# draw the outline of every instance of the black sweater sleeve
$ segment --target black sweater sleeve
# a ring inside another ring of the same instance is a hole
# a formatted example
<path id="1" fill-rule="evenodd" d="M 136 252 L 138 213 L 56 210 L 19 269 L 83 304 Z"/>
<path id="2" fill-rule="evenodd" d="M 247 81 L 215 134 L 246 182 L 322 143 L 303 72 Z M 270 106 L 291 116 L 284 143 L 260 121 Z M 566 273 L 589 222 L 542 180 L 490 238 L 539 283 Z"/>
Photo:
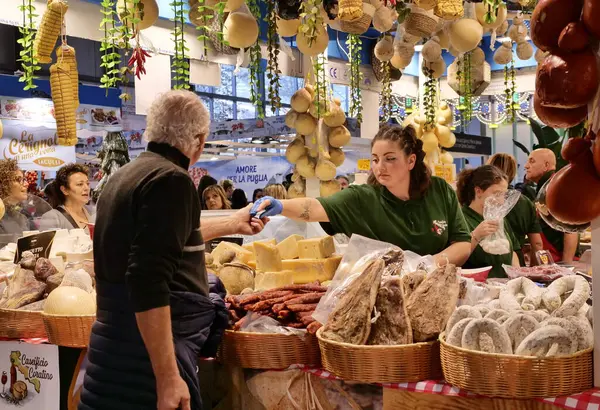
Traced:
<path id="1" fill-rule="evenodd" d="M 182 173 L 174 172 L 162 176 L 144 186 L 134 204 L 134 231 L 128 259 L 126 278 L 130 299 L 136 312 L 140 312 L 169 305 L 169 284 L 180 262 L 184 246 L 194 226 L 192 219 L 194 202 L 196 194 L 195 188 L 188 176 Z"/>

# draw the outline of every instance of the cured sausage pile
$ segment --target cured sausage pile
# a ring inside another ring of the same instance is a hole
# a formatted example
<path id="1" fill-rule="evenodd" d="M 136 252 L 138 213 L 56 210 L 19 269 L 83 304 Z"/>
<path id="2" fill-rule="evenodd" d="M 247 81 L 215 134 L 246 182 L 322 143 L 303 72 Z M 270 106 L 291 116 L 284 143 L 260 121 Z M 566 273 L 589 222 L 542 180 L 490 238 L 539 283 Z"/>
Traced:
<path id="1" fill-rule="evenodd" d="M 328 289 L 316 282 L 311 284 L 285 286 L 276 289 L 235 296 L 227 296 L 226 303 L 234 330 L 240 330 L 244 322 L 244 318 L 248 312 L 253 312 L 276 319 L 284 326 L 295 328 L 306 328 L 314 335 L 321 325 L 311 317 L 321 298 Z"/>
<path id="2" fill-rule="evenodd" d="M 461 306 L 455 310 L 448 322 L 446 329 L 446 340 L 448 344 L 471 350 L 501 354 L 512 354 L 524 356 L 549 357 L 570 355 L 593 346 L 593 336 L 591 310 L 586 302 L 590 294 L 590 284 L 582 277 L 575 275 L 560 277 L 546 289 L 541 288 L 527 278 L 523 277 L 511 280 L 500 292 L 499 298 L 486 303 L 473 306 Z"/>

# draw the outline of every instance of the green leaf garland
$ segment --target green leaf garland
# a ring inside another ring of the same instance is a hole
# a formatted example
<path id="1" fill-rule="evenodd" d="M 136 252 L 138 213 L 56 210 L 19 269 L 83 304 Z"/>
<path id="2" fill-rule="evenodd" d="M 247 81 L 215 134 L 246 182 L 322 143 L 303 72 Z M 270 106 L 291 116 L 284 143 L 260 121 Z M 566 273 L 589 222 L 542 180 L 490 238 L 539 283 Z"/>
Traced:
<path id="1" fill-rule="evenodd" d="M 33 0 L 22 0 L 22 4 L 18 7 L 23 16 L 23 26 L 18 28 L 22 37 L 16 41 L 21 45 L 20 57 L 18 60 L 21 64 L 22 73 L 18 81 L 25 83 L 24 90 L 26 91 L 37 88 L 33 81 L 35 78 L 35 72 L 41 68 L 34 56 L 33 47 L 35 35 L 35 31 L 34 18 L 38 17 L 35 7 L 33 4 Z"/>
<path id="2" fill-rule="evenodd" d="M 116 22 L 117 17 L 115 7 L 115 2 L 112 0 L 103 0 L 101 4 L 101 12 L 103 16 L 101 21 L 100 28 L 104 33 L 101 43 L 100 49 L 101 55 L 101 62 L 100 66 L 103 70 L 103 74 L 100 81 L 101 83 L 100 88 L 105 88 L 108 96 L 108 89 L 118 87 L 122 81 L 120 68 L 121 58 L 118 48 L 117 41 L 119 37 L 120 30 Z"/>
<path id="3" fill-rule="evenodd" d="M 249 69 L 250 91 L 250 101 L 256 108 L 257 118 L 261 119 L 265 117 L 265 112 L 264 101 L 260 92 L 261 79 L 262 75 L 261 66 L 262 55 L 259 41 L 258 39 L 250 48 L 250 64 Z M 256 19 L 260 19 L 260 9 L 258 5 L 258 0 L 247 0 L 247 4 L 251 13 Z"/>
<path id="4" fill-rule="evenodd" d="M 351 117 L 355 117 L 359 126 L 362 122 L 362 109 L 361 86 L 363 78 L 363 74 L 360 70 L 361 59 L 362 41 L 359 35 L 353 34 L 349 34 L 346 42 L 348 49 L 350 72 L 350 100 L 349 113 Z"/>
<path id="5" fill-rule="evenodd" d="M 277 109 L 281 107 L 281 100 L 279 92 L 281 87 L 280 80 L 281 73 L 279 66 L 278 58 L 280 51 L 279 37 L 277 33 L 277 28 L 276 24 L 277 16 L 275 0 L 267 0 L 267 13 L 264 20 L 268 23 L 267 40 L 267 48 L 268 56 L 267 67 L 268 89 L 268 95 L 272 112 L 276 113 Z"/>
<path id="6" fill-rule="evenodd" d="M 184 36 L 185 18 L 184 2 L 180 0 L 174 0 L 170 5 L 174 13 L 174 17 L 173 19 L 174 25 L 172 33 L 172 37 L 174 44 L 175 54 L 172 60 L 171 68 L 173 85 L 173 89 L 190 89 L 190 79 L 189 62 L 186 58 L 186 53 L 189 52 Z"/>

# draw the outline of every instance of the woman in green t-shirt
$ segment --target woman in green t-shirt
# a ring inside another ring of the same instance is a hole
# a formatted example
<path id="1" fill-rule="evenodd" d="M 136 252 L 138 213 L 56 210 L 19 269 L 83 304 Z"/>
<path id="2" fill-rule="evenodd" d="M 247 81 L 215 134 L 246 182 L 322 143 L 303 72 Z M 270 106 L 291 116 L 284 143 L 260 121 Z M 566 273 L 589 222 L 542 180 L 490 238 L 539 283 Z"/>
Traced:
<path id="1" fill-rule="evenodd" d="M 507 176 L 499 169 L 490 165 L 484 165 L 477 168 L 464 170 L 459 174 L 457 182 L 457 192 L 467 224 L 471 231 L 471 254 L 463 268 L 480 268 L 488 266 L 493 266 L 488 277 L 506 277 L 502 264 L 519 266 L 518 257 L 514 250 L 518 248 L 508 221 L 504 219 L 504 231 L 510 244 L 510 252 L 502 255 L 495 255 L 485 252 L 480 245 L 481 240 L 497 231 L 499 226 L 499 221 L 484 220 L 483 215 L 485 200 L 490 197 L 504 194 L 508 188 Z"/>
<path id="2" fill-rule="evenodd" d="M 252 209 L 251 215 L 266 210 L 263 217 L 281 214 L 289 218 L 309 222 L 330 222 L 329 233 L 357 234 L 396 245 L 405 250 L 409 250 L 421 255 L 433 255 L 438 263 L 450 262 L 459 266 L 466 261 L 470 252 L 470 234 L 454 191 L 443 179 L 432 177 L 429 169 L 424 162 L 423 144 L 411 127 L 404 128 L 398 125 L 382 127 L 372 141 L 371 146 L 372 173 L 366 185 L 354 185 L 327 198 L 300 198 L 280 201 L 267 197 L 258 200 Z"/>

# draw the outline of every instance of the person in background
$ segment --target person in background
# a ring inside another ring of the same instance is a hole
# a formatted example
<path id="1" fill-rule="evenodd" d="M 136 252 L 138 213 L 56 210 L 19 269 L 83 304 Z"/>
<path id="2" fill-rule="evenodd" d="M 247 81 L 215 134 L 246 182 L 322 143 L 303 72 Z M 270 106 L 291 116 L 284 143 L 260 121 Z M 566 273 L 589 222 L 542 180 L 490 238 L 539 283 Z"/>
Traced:
<path id="1" fill-rule="evenodd" d="M 270 197 L 265 197 L 255 203 L 251 212 L 252 216 L 266 209 L 264 216 L 281 214 L 291 219 L 309 222 L 330 222 L 325 231 L 331 235 L 342 233 L 349 236 L 356 234 L 392 244 L 421 255 L 432 255 L 437 263 L 442 265 L 448 262 L 460 266 L 469 258 L 471 237 L 455 193 L 451 186 L 441 178 L 431 176 L 431 171 L 424 162 L 423 142 L 417 137 L 413 128 L 396 125 L 381 127 L 371 142 L 372 173 L 367 184 L 353 185 L 326 198 L 299 198 L 281 201 Z"/>
<path id="2" fill-rule="evenodd" d="M 230 200 L 232 196 L 234 189 L 234 185 L 232 181 L 226 179 L 221 182 L 221 186 L 223 189 L 226 195 L 226 198 Z"/>
<path id="3" fill-rule="evenodd" d="M 200 202 L 188 169 L 201 155 L 209 129 L 210 121 L 208 112 L 197 95 L 189 91 L 173 90 L 160 95 L 152 104 L 148 112 L 145 136 L 148 141 L 147 150 L 113 174 L 100 196 L 94 235 L 94 256 L 97 298 L 97 319 L 92 328 L 87 365 L 79 410 L 203 409 L 197 371 L 198 357 L 214 357 L 228 321 L 224 299 L 227 290 L 215 275 L 208 275 L 205 266 L 205 242 L 228 235 L 252 235 L 260 232 L 268 220 L 249 217 L 250 206 L 227 217 L 201 219 Z"/>
<path id="4" fill-rule="evenodd" d="M 349 180 L 346 176 L 342 175 L 336 177 L 336 179 L 339 183 L 342 191 L 343 190 L 346 189 L 350 185 L 350 181 Z"/>
<path id="5" fill-rule="evenodd" d="M 72 163 L 61 167 L 57 172 L 55 180 L 50 185 L 49 191 L 49 196 L 55 208 L 43 215 L 40 221 L 40 230 L 63 229 L 83 229 L 89 233 L 88 223 L 93 223 L 93 218 L 88 212 L 86 206 L 90 200 L 90 186 L 88 174 L 88 168 L 80 164 Z"/>
<path id="6" fill-rule="evenodd" d="M 507 220 L 503 221 L 505 234 L 510 244 L 510 251 L 502 255 L 495 255 L 485 252 L 479 244 L 484 238 L 498 231 L 499 221 L 484 220 L 483 215 L 485 200 L 490 197 L 497 195 L 503 195 L 508 190 L 508 183 L 506 175 L 499 168 L 489 165 L 485 165 L 470 169 L 465 169 L 457 176 L 457 193 L 467 224 L 471 231 L 471 254 L 463 268 L 480 268 L 488 266 L 493 266 L 488 277 L 507 277 L 502 266 L 504 264 L 519 267 L 518 257 L 515 251 L 518 245 Z"/>
<path id="7" fill-rule="evenodd" d="M 530 265 L 537 265 L 536 252 L 543 249 L 543 243 L 541 237 L 541 229 L 534 203 L 524 195 L 521 195 L 517 203 L 509 213 L 506 218 L 518 243 L 519 250 L 516 251 L 521 266 L 525 266 L 525 258 L 523 252 L 523 248 L 526 242 L 526 236 L 529 240 L 530 246 Z M 507 175 L 508 181 L 514 181 L 517 171 L 517 164 L 515 158 L 509 154 L 501 153 L 496 153 L 489 159 L 488 164 L 497 167 Z M 512 188 L 510 184 L 508 188 Z"/>
<path id="8" fill-rule="evenodd" d="M 28 198 L 27 188 L 28 184 L 23 172 L 19 168 L 16 160 L 8 159 L 0 160 L 0 198 L 4 202 L 5 210 L 5 214 L 0 223 L 0 234 L 14 234 L 20 237 L 24 231 L 36 229 L 32 220 L 25 215 L 21 210 L 19 205 Z"/>
<path id="9" fill-rule="evenodd" d="M 266 186 L 264 190 L 264 194 L 265 196 L 269 196 L 280 200 L 289 198 L 288 197 L 286 188 L 281 184 L 271 184 Z"/>
<path id="10" fill-rule="evenodd" d="M 231 202 L 231 208 L 234 209 L 241 209 L 247 206 L 248 202 L 246 194 L 243 189 L 235 189 L 233 192 Z"/>
<path id="11" fill-rule="evenodd" d="M 541 219 L 540 223 L 542 231 L 542 239 L 544 248 L 550 252 L 555 262 L 572 263 L 578 251 L 579 241 L 579 236 L 575 233 L 564 233 L 553 229 Z M 555 172 L 556 168 L 556 158 L 554 153 L 550 149 L 544 148 L 534 150 L 531 153 L 525 166 L 527 180 L 537 184 L 536 193 L 536 197 L 543 186 L 552 176 Z"/>
<path id="12" fill-rule="evenodd" d="M 203 193 L 202 197 L 206 205 L 206 210 L 222 210 L 231 209 L 231 202 L 227 199 L 224 189 L 219 185 L 213 185 L 206 188 Z"/>
<path id="13" fill-rule="evenodd" d="M 255 202 L 264 196 L 264 192 L 263 189 L 255 189 L 253 193 L 252 203 L 253 202 L 254 203 Z"/>
<path id="14" fill-rule="evenodd" d="M 210 186 L 219 184 L 218 183 L 218 181 L 214 178 L 207 174 L 207 175 L 202 176 L 199 182 L 197 190 L 198 191 L 198 195 L 200 200 L 202 209 L 207 209 L 204 201 L 203 194 L 204 190 Z"/>

